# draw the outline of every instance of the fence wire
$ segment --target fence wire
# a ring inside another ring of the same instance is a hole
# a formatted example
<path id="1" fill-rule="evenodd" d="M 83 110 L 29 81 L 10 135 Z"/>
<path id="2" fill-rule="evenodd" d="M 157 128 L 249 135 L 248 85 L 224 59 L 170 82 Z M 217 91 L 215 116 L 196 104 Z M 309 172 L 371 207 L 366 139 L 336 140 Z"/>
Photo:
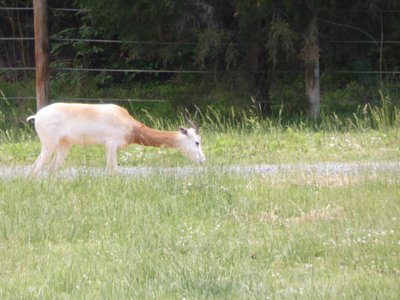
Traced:
<path id="1" fill-rule="evenodd" d="M 126 73 L 165 74 L 210 74 L 216 72 L 203 70 L 178 70 L 156 69 L 126 69 L 94 68 L 52 67 L 50 63 L 50 70 L 66 72 L 93 72 Z M 64 42 L 77 42 L 94 43 L 117 44 L 157 45 L 165 46 L 172 45 L 195 45 L 195 42 L 173 42 L 151 41 L 114 40 L 110 39 L 92 39 L 70 38 L 61 38 L 49 37 L 49 41 Z M 51 99 L 54 101 L 74 101 L 97 102 L 163 102 L 168 100 L 162 99 L 146 99 L 124 98 L 60 98 Z M 384 70 L 376 71 L 372 70 L 368 71 L 336 70 L 324 70 L 321 72 L 336 74 L 383 75 L 400 75 L 400 71 L 388 71 Z M 394 40 L 377 41 L 367 40 L 345 40 L 323 41 L 322 39 L 321 43 L 338 44 L 375 44 L 381 45 L 391 44 L 395 45 L 400 44 L 400 41 Z M 0 72 L 35 71 L 35 67 L 9 67 L 1 66 Z M 60 12 L 86 13 L 91 11 L 87 9 L 63 8 L 57 8 L 49 6 L 49 10 Z M 0 41 L 8 42 L 19 41 L 34 41 L 34 37 L 0 37 Z M 0 11 L 33 11 L 33 7 L 0 7 Z M 273 70 L 277 74 L 301 74 L 304 70 Z M 37 97 L 31 96 L 11 96 L 6 99 L 13 100 L 33 100 Z M 378 13 L 400 13 L 400 10 L 383 10 Z M 370 11 L 359 10 L 358 13 L 366 13 Z M 265 72 L 256 72 L 259 73 L 267 73 Z"/>

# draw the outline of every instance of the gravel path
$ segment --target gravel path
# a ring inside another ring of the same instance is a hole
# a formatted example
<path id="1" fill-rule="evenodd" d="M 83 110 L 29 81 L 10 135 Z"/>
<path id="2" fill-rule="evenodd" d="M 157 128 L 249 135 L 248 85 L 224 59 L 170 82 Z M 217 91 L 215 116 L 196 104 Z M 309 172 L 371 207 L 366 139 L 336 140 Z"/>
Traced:
<path id="1" fill-rule="evenodd" d="M 321 175 L 353 175 L 369 173 L 387 172 L 396 173 L 400 172 L 400 162 L 347 162 L 343 163 L 333 162 L 325 162 L 321 163 L 302 163 L 280 164 L 264 164 L 245 166 L 240 166 L 236 165 L 215 167 L 205 166 L 199 166 L 175 167 L 171 168 L 165 167 L 119 167 L 120 175 L 131 177 L 143 176 L 160 173 L 180 176 L 184 176 L 192 174 L 204 174 L 208 172 L 218 172 L 222 173 L 247 175 L 258 174 L 270 175 L 290 173 L 306 173 Z M 57 173 L 59 177 L 72 178 L 79 176 L 102 176 L 106 174 L 104 168 L 66 168 L 62 169 Z M 31 168 L 30 166 L 0 166 L 0 178 L 20 178 L 29 177 Z"/>

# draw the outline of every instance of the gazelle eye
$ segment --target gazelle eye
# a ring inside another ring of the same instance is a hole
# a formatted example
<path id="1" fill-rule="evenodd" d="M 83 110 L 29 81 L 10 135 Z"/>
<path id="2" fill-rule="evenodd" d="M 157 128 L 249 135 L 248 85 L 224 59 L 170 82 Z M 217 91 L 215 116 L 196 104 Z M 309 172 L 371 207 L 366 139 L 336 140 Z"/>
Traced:
<path id="1" fill-rule="evenodd" d="M 199 146 L 200 143 L 196 141 L 195 143 L 197 147 L 198 146 Z"/>

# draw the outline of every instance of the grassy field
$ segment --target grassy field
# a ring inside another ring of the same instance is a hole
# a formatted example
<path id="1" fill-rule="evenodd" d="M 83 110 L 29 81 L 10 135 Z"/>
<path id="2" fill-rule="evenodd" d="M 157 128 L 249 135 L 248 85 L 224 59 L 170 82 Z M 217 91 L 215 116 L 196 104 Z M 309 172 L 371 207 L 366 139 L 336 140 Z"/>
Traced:
<path id="1" fill-rule="evenodd" d="M 211 171 L 206 174 L 181 177 L 157 174 L 135 178 L 118 177 L 80 177 L 69 180 L 53 178 L 37 181 L 19 178 L 0 181 L 0 294 L 1 299 L 123 299 L 127 298 L 214 299 L 251 298 L 294 299 L 397 299 L 400 292 L 398 282 L 399 274 L 400 247 L 399 220 L 400 174 L 362 174 L 358 176 L 322 176 L 302 174 L 282 174 L 275 176 L 242 176 L 221 174 Z"/>
<path id="2" fill-rule="evenodd" d="M 164 173 L 138 176 L 79 176 L 69 179 L 52 176 L 38 180 L 19 177 L 0 179 L 0 299 L 9 299 L 261 299 L 397 299 L 400 292 L 398 283 L 400 275 L 400 174 L 395 172 L 363 173 L 355 175 L 322 174 L 284 172 L 273 175 L 239 175 L 218 172 L 218 166 L 235 165 L 274 164 L 294 162 L 375 162 L 400 161 L 400 132 L 397 126 L 376 129 L 362 128 L 351 130 L 316 130 L 305 127 L 260 126 L 256 123 L 251 130 L 226 126 L 221 131 L 211 125 L 203 129 L 203 148 L 207 158 L 208 172 L 182 176 Z M 1 131 L 0 166 L 30 165 L 39 154 L 40 146 L 31 128 L 22 132 Z M 126 167 L 145 166 L 185 166 L 191 163 L 174 150 L 130 146 L 119 154 L 119 164 Z M 99 167 L 105 164 L 103 147 L 73 147 L 64 167 L 78 166 Z"/>

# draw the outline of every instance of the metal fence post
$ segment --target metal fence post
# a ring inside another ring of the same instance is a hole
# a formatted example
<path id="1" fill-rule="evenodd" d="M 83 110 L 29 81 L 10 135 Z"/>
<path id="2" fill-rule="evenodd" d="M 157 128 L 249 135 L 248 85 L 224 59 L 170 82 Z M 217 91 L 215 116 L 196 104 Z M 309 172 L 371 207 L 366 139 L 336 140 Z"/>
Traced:
<path id="1" fill-rule="evenodd" d="M 36 96 L 37 110 L 39 110 L 43 107 L 49 104 L 49 98 L 50 94 L 49 87 L 49 75 L 48 52 L 48 41 L 47 18 L 47 0 L 33 0 L 34 16 L 34 25 L 35 47 L 35 58 L 36 80 Z"/>

